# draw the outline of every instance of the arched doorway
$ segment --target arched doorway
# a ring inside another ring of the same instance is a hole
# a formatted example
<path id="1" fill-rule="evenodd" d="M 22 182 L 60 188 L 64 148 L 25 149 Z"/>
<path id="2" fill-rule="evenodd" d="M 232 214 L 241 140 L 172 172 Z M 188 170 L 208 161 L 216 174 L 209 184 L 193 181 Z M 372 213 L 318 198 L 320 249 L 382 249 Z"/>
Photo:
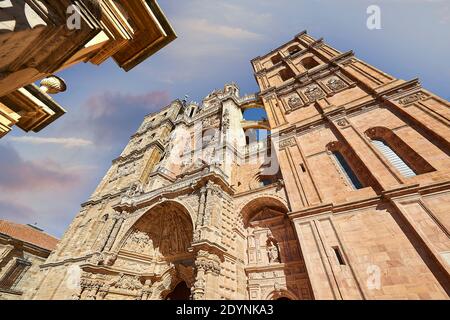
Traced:
<path id="1" fill-rule="evenodd" d="M 153 292 L 152 299 L 183 300 L 189 299 L 190 293 L 189 285 L 192 281 L 194 271 L 192 267 L 194 259 L 193 253 L 188 250 L 191 246 L 193 239 L 193 225 L 191 217 L 187 209 L 177 201 L 168 200 L 153 207 L 139 219 L 130 229 L 124 239 L 115 265 L 122 268 L 132 266 L 130 271 L 137 272 L 145 276 Z"/>
<path id="2" fill-rule="evenodd" d="M 123 244 L 121 251 L 131 252 L 148 257 L 155 261 L 159 261 L 174 262 L 190 255 L 188 251 L 193 238 L 193 225 L 188 212 L 181 204 L 172 201 L 168 201 L 154 207 L 140 218 L 134 225 L 129 232 L 127 237 Z"/>
<path id="3" fill-rule="evenodd" d="M 191 291 L 191 289 L 190 289 L 185 281 L 183 281 L 178 284 L 173 291 L 168 294 L 165 299 L 166 300 L 181 300 L 181 301 L 190 299 Z"/>

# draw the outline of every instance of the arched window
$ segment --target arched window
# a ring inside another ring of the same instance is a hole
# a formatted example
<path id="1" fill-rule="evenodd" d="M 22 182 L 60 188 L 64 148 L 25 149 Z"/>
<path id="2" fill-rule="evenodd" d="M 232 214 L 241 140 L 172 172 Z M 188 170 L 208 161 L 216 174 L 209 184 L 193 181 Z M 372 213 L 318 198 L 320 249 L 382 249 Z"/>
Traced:
<path id="1" fill-rule="evenodd" d="M 422 174 L 435 171 L 435 169 L 419 154 L 400 138 L 390 129 L 383 127 L 376 127 L 368 129 L 365 133 L 371 140 L 371 142 L 375 147 L 394 168 L 404 177 L 413 177 Z"/>
<path id="2" fill-rule="evenodd" d="M 338 165 L 345 177 L 355 190 L 364 188 L 362 184 L 359 180 L 357 176 L 352 169 L 345 159 L 341 152 L 337 151 L 333 151 L 332 154 L 334 159 Z"/>
<path id="3" fill-rule="evenodd" d="M 399 155 L 382 139 L 372 139 L 372 143 L 395 168 L 405 177 L 411 177 L 416 176 L 416 174 L 411 167 L 409 167 L 407 163 L 401 159 Z"/>
<path id="4" fill-rule="evenodd" d="M 301 63 L 305 68 L 305 69 L 309 70 L 314 68 L 315 67 L 319 65 L 319 64 L 314 58 L 310 57 L 305 57 L 301 62 Z"/>

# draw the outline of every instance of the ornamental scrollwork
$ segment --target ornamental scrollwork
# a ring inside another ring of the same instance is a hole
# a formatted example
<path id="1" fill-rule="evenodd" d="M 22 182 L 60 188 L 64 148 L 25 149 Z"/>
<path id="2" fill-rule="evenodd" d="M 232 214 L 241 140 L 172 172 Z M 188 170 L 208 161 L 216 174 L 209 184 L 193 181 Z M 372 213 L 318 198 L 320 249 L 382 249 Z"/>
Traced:
<path id="1" fill-rule="evenodd" d="M 324 91 L 316 84 L 313 84 L 306 88 L 305 92 L 304 93 L 308 98 L 311 102 L 324 98 L 326 95 Z"/>
<path id="2" fill-rule="evenodd" d="M 420 92 L 405 97 L 399 100 L 399 103 L 403 105 L 411 104 L 412 103 L 426 99 L 426 95 Z"/>
<path id="3" fill-rule="evenodd" d="M 344 81 L 336 77 L 331 77 L 327 82 L 327 84 L 328 88 L 335 92 L 339 91 L 347 87 L 347 86 Z"/>

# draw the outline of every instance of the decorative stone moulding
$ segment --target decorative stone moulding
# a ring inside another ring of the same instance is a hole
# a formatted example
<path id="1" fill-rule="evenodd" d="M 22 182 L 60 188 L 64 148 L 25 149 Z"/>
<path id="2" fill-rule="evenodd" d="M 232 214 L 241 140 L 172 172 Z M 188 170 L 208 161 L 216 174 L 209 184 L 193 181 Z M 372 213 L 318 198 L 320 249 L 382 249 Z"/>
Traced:
<path id="1" fill-rule="evenodd" d="M 426 99 L 427 97 L 424 93 L 420 92 L 417 93 L 413 94 L 412 94 L 405 97 L 399 100 L 399 103 L 403 105 L 407 105 L 412 103 Z"/>
<path id="2" fill-rule="evenodd" d="M 326 95 L 324 91 L 316 84 L 314 84 L 309 86 L 308 86 L 304 92 L 304 93 L 308 98 L 311 101 L 309 102 L 314 102 L 325 97 L 326 97 Z"/>
<path id="3" fill-rule="evenodd" d="M 331 77 L 331 78 L 327 80 L 326 84 L 329 89 L 335 92 L 337 92 L 347 88 L 347 86 L 344 81 L 337 77 Z"/>

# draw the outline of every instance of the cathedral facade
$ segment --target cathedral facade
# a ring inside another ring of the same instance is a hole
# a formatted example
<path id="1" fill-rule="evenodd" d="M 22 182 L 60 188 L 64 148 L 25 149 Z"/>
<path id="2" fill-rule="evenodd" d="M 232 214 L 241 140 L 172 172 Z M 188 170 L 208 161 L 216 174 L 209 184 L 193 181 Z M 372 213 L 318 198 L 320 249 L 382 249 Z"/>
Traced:
<path id="1" fill-rule="evenodd" d="M 292 40 L 269 53 L 251 60 L 261 92 L 243 97 L 234 83 L 210 94 L 199 104 L 176 100 L 158 112 L 147 116 L 120 156 L 116 159 L 89 200 L 85 202 L 56 249 L 41 268 L 41 276 L 33 299 L 132 299 L 137 300 L 230 299 L 268 300 L 283 299 L 301 300 L 318 299 L 448 299 L 450 292 L 450 180 L 449 103 L 421 87 L 419 80 L 405 81 L 397 79 L 356 58 L 352 52 L 342 53 L 303 31 Z M 266 111 L 268 118 L 250 122 L 244 118 L 244 110 L 258 107 Z M 259 129 L 269 130 L 267 138 L 255 137 Z"/>

